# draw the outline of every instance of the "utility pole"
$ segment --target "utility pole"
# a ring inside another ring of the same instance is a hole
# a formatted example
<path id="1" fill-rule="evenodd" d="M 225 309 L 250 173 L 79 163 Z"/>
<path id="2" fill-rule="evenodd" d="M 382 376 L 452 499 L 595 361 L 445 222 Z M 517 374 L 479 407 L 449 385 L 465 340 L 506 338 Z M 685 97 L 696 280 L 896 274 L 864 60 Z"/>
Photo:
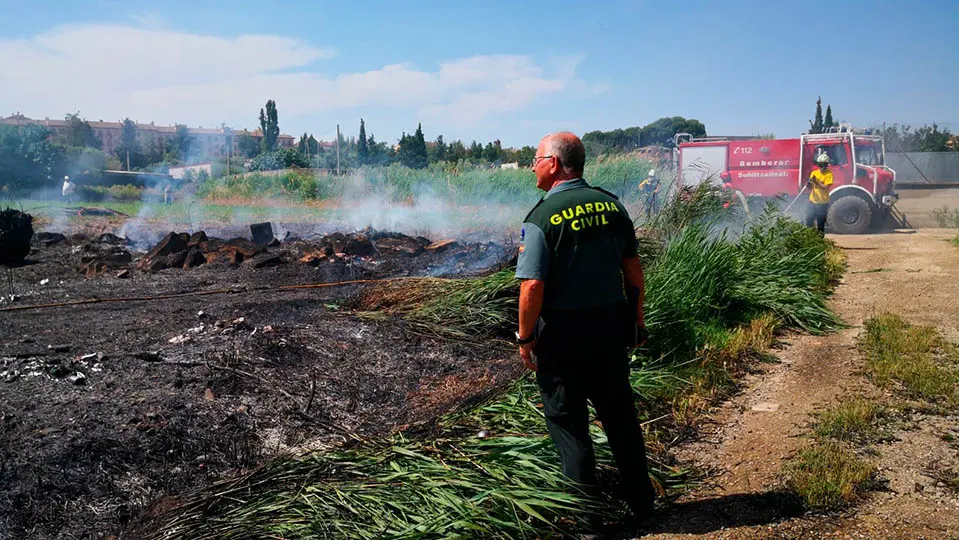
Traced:
<path id="1" fill-rule="evenodd" d="M 340 174 L 340 150 L 339 146 L 340 136 L 340 129 L 337 123 L 336 130 L 337 135 L 336 138 L 336 173 L 338 177 Z"/>
<path id="2" fill-rule="evenodd" d="M 126 169 L 129 173 L 130 169 L 130 164 L 129 151 L 127 148 L 126 153 Z"/>

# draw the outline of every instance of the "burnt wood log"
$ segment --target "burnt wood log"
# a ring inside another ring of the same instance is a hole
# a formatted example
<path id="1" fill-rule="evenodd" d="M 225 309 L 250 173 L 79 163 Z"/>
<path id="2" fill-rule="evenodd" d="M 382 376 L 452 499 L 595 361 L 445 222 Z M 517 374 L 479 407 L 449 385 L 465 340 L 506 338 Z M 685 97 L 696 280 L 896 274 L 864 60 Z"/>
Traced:
<path id="1" fill-rule="evenodd" d="M 255 244 L 266 245 L 275 239 L 275 238 L 271 222 L 261 223 L 251 224 L 250 227 L 252 239 Z"/>
<path id="2" fill-rule="evenodd" d="M 30 251 L 33 234 L 32 215 L 8 207 L 7 209 L 0 211 L 0 264 L 11 265 L 17 264 L 23 261 Z"/>

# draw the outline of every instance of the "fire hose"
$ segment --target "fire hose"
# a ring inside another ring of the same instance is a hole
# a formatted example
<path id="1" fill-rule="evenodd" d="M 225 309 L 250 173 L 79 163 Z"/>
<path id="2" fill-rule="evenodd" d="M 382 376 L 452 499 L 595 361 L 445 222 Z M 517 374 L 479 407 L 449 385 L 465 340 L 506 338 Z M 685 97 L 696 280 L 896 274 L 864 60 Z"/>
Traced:
<path id="1" fill-rule="evenodd" d="M 336 282 L 293 285 L 248 289 L 242 289 L 232 288 L 148 296 L 132 297 L 98 298 L 60 302 L 55 303 L 14 306 L 0 308 L 0 312 L 7 312 L 27 310 L 104 303 L 150 301 L 199 296 L 222 294 L 241 294 L 253 292 L 328 288 L 352 285 L 395 281 L 416 278 L 404 277 L 396 278 L 367 279 Z"/>
<path id="2" fill-rule="evenodd" d="M 784 214 L 789 211 L 789 210 L 799 199 L 805 191 L 809 186 L 809 182 L 807 182 L 796 196 L 783 211 Z"/>

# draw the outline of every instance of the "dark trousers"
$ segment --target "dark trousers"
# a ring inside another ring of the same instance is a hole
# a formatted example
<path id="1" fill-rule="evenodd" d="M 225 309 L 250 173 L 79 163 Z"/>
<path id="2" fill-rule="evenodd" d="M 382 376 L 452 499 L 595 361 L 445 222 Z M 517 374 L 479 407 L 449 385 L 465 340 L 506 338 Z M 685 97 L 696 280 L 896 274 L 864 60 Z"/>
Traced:
<path id="1" fill-rule="evenodd" d="M 805 224 L 808 227 L 816 226 L 821 234 L 824 234 L 825 227 L 829 204 L 828 203 L 820 204 L 810 203 L 807 209 Z"/>
<path id="2" fill-rule="evenodd" d="M 629 365 L 623 338 L 624 310 L 621 306 L 570 312 L 543 313 L 542 327 L 535 351 L 538 366 L 537 379 L 543 402 L 547 428 L 560 455 L 563 473 L 574 481 L 589 486 L 595 486 L 595 456 L 590 436 L 587 400 L 592 403 L 606 433 L 621 478 L 626 501 L 636 514 L 645 514 L 656 496 L 648 475 L 644 439 L 637 417 L 632 389 L 629 383 Z"/>

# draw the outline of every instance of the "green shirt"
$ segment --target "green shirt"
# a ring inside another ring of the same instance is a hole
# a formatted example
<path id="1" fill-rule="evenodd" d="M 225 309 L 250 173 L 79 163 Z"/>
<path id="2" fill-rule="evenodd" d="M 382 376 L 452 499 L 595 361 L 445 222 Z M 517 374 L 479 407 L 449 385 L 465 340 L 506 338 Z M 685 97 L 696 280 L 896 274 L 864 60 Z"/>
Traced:
<path id="1" fill-rule="evenodd" d="M 623 259 L 637 256 L 636 241 L 632 221 L 623 205 L 612 194 L 590 186 L 581 178 L 555 185 L 534 208 L 524 221 L 516 273 L 516 278 L 543 280 L 545 284 L 543 311 L 590 308 L 625 302 L 622 268 Z"/>

